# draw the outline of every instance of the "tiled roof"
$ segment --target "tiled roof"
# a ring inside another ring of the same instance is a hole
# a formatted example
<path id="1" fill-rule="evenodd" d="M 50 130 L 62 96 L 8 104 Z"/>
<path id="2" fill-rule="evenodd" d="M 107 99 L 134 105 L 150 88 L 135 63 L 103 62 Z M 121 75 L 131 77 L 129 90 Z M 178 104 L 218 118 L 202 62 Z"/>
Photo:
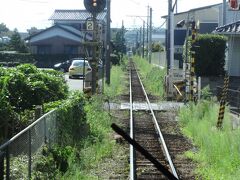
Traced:
<path id="1" fill-rule="evenodd" d="M 80 20 L 84 21 L 88 18 L 91 17 L 91 13 L 90 13 L 86 10 L 55 10 L 53 14 L 49 19 L 50 20 Z M 104 20 L 106 19 L 106 15 L 107 15 L 106 11 L 102 11 L 104 12 L 98 13 L 97 18 L 99 20 Z"/>
<path id="2" fill-rule="evenodd" d="M 85 38 L 85 33 L 80 31 L 75 28 L 68 25 L 64 25 L 56 24 L 55 25 L 40 32 L 32 35 L 24 39 L 27 40 L 28 40 L 45 32 L 51 29 L 58 27 L 72 34 L 81 38 Z M 86 38 L 88 39 L 92 39 L 92 36 L 90 34 L 86 34 Z"/>
<path id="3" fill-rule="evenodd" d="M 240 34 L 240 21 L 236 21 L 236 22 L 222 26 L 216 28 L 213 32 L 213 33 L 224 34 Z"/>
<path id="4" fill-rule="evenodd" d="M 58 24 L 55 26 L 58 26 L 65 30 L 66 30 L 72 33 L 73 34 L 74 34 L 80 37 L 84 38 L 85 34 L 84 32 L 80 31 L 77 29 L 71 26 L 67 25 Z M 92 37 L 89 33 L 85 35 L 87 36 L 86 37 L 89 39 L 93 38 Z"/>

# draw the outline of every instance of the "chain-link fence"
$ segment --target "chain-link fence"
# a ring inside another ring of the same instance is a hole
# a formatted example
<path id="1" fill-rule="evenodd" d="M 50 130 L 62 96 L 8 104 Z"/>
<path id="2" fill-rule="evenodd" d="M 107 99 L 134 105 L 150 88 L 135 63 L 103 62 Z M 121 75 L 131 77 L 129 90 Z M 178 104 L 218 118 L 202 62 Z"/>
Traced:
<path id="1" fill-rule="evenodd" d="M 30 179 L 33 172 L 34 163 L 36 159 L 40 156 L 42 147 L 45 145 L 51 147 L 57 140 L 56 129 L 57 131 L 57 110 L 52 110 L 37 120 L 32 124 L 23 130 L 8 141 L 0 146 L 0 179 Z"/>

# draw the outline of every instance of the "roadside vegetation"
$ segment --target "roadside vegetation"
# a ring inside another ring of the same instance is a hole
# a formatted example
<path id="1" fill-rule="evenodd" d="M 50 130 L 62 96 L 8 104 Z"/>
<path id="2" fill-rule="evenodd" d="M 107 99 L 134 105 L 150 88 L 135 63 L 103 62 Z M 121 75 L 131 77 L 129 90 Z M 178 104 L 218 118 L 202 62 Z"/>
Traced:
<path id="1" fill-rule="evenodd" d="M 113 99 L 113 98 L 122 94 L 123 94 L 126 88 L 126 79 L 127 77 L 125 75 L 127 63 L 127 59 L 128 58 L 124 57 L 119 66 L 112 66 L 111 70 L 111 74 L 110 81 L 111 81 L 110 85 L 107 85 L 105 82 L 104 89 L 104 94 L 108 96 L 109 98 Z"/>
<path id="2" fill-rule="evenodd" d="M 166 74 L 166 69 L 160 69 L 160 68 L 148 63 L 147 60 L 142 58 L 138 56 L 134 56 L 133 59 L 138 69 L 139 67 L 140 71 L 140 75 L 143 82 L 148 92 L 149 92 L 153 95 L 159 96 L 159 97 L 163 99 L 164 97 L 164 77 Z"/>
<path id="3" fill-rule="evenodd" d="M 42 153 L 43 155 L 37 162 L 34 177 L 36 179 L 52 178 L 63 179 L 100 179 L 98 178 L 108 179 L 113 172 L 113 166 L 117 166 L 113 159 L 124 151 L 120 145 L 113 139 L 113 132 L 110 126 L 115 120 L 107 109 L 104 108 L 105 98 L 106 95 L 112 99 L 123 93 L 124 87 L 124 83 L 118 83 L 124 81 L 124 68 L 126 67 L 123 61 L 120 66 L 112 66 L 111 81 L 110 87 L 105 84 L 105 95 L 92 96 L 91 98 L 84 97 L 84 95 L 77 91 L 75 92 L 65 100 L 49 103 L 45 105 L 46 109 L 50 110 L 57 107 L 58 111 L 59 127 L 58 131 L 60 142 L 51 149 L 45 148 Z M 122 169 L 118 171 L 126 171 Z"/>
<path id="4" fill-rule="evenodd" d="M 52 70 L 41 70 L 37 69 L 34 65 L 27 64 L 23 64 L 13 68 L 6 68 L 0 67 L 0 128 L 0 143 L 10 138 L 31 123 L 35 120 L 34 114 L 34 110 L 37 105 L 43 106 L 43 104 L 53 101 L 61 100 L 66 98 L 68 93 L 68 88 L 64 81 L 61 73 Z"/>
<path id="5" fill-rule="evenodd" d="M 110 126 L 115 120 L 108 111 L 107 109 L 104 109 L 105 98 L 106 94 L 110 99 L 114 99 L 119 95 L 123 93 L 125 87 L 124 83 L 124 71 L 125 67 L 126 59 L 124 59 L 119 66 L 113 66 L 111 72 L 111 84 L 104 86 L 105 95 L 101 96 L 94 96 L 88 101 L 84 107 L 84 110 L 86 114 L 86 121 L 89 127 L 89 131 L 86 137 L 82 139 L 79 147 L 78 152 L 80 158 L 77 162 L 73 159 L 70 159 L 69 165 L 69 170 L 64 174 L 63 178 L 70 179 L 97 179 L 101 178 L 104 179 L 108 179 L 114 171 L 112 171 L 114 167 L 112 167 L 115 163 L 110 161 L 115 157 L 123 151 L 122 147 L 113 140 L 113 132 Z M 109 163 L 104 161 L 108 159 Z M 125 169 L 120 170 L 125 172 Z M 106 164 L 103 167 L 102 164 Z"/>
<path id="6" fill-rule="evenodd" d="M 240 149 L 239 151 L 240 144 L 239 140 L 240 136 L 240 129 L 232 129 L 231 122 L 228 108 L 225 114 L 223 128 L 220 130 L 216 128 L 217 121 L 218 117 L 219 105 L 216 101 L 212 100 L 202 100 L 195 104 L 190 104 L 180 110 L 179 115 L 180 121 L 184 134 L 188 136 L 193 142 L 197 149 L 193 151 L 186 154 L 187 156 L 197 162 L 199 165 L 197 169 L 197 173 L 201 175 L 205 179 L 239 179 L 240 175 L 239 167 L 240 165 L 240 158 L 239 160 Z"/>

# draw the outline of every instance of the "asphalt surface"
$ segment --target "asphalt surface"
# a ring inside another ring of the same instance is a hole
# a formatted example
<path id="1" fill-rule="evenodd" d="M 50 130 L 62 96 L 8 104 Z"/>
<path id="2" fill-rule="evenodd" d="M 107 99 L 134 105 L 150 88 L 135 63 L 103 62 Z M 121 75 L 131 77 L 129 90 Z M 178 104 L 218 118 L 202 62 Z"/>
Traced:
<path id="1" fill-rule="evenodd" d="M 65 74 L 65 79 L 69 87 L 69 90 L 78 90 L 83 91 L 83 80 L 81 79 L 69 79 L 68 74 Z"/>

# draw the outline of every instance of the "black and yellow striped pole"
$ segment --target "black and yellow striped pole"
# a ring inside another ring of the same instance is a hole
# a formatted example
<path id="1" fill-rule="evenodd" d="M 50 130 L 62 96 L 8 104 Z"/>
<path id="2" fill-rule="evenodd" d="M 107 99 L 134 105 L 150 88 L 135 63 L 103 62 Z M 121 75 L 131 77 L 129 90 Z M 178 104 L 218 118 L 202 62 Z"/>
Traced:
<path id="1" fill-rule="evenodd" d="M 217 126 L 218 129 L 222 129 L 224 116 L 225 108 L 226 101 L 227 97 L 227 93 L 229 82 L 229 76 L 227 74 L 227 72 L 224 78 L 224 86 L 223 86 L 221 98 L 220 103 L 219 113 L 218 117 Z"/>
<path id="2" fill-rule="evenodd" d="M 194 91 L 195 74 L 195 53 L 194 44 L 196 41 L 196 36 L 197 32 L 196 29 L 196 25 L 195 21 L 192 21 L 192 29 L 191 27 L 192 33 L 192 42 L 191 53 L 190 68 L 190 95 L 189 100 L 192 101 L 193 101 L 196 93 Z"/>

